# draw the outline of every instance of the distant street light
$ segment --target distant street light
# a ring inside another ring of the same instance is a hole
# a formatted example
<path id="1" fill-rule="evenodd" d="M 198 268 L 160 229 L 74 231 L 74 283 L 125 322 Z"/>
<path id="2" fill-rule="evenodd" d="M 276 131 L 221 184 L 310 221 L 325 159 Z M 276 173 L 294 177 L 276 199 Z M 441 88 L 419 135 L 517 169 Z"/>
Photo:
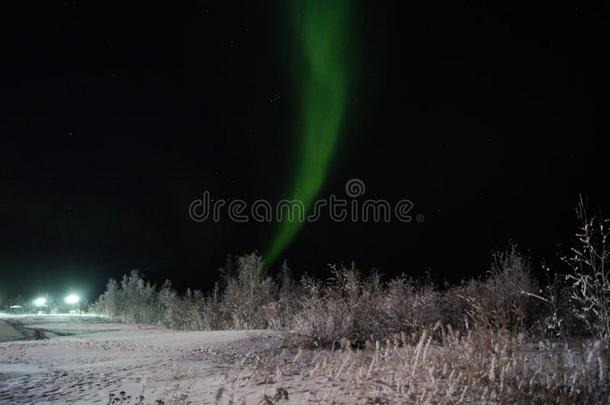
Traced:
<path id="1" fill-rule="evenodd" d="M 33 302 L 34 306 L 38 307 L 42 307 L 46 306 L 47 302 L 46 298 L 42 297 L 37 297 Z"/>
<path id="2" fill-rule="evenodd" d="M 77 304 L 80 300 L 80 298 L 78 295 L 74 294 L 69 294 L 71 295 L 66 296 L 64 300 L 67 304 L 73 305 Z"/>

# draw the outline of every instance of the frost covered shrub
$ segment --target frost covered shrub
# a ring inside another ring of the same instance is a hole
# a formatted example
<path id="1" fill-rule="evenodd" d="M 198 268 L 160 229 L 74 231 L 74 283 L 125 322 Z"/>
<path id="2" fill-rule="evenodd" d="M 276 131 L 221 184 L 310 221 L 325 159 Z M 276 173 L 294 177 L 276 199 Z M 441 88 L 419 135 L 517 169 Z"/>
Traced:
<path id="1" fill-rule="evenodd" d="M 299 284 L 290 278 L 288 268 L 284 266 L 279 279 L 274 282 L 265 272 L 261 258 L 253 254 L 229 260 L 222 271 L 223 279 L 210 293 L 187 290 L 183 295 L 176 292 L 168 281 L 159 288 L 143 279 L 137 271 L 123 277 L 120 283 L 110 279 L 105 293 L 101 295 L 94 307 L 95 311 L 125 322 L 161 324 L 174 329 L 196 330 L 269 328 L 294 332 L 314 338 L 322 342 L 334 342 L 344 337 L 360 343 L 370 340 L 384 339 L 398 333 L 414 335 L 437 324 L 466 329 L 473 327 L 519 331 L 528 322 L 530 297 L 522 293 L 534 291 L 527 261 L 514 248 L 494 256 L 494 261 L 487 278 L 473 281 L 444 291 L 435 288 L 431 282 L 419 283 L 404 275 L 384 283 L 376 273 L 365 276 L 354 267 L 331 267 L 332 276 L 324 282 L 305 277 Z"/>
<path id="2" fill-rule="evenodd" d="M 416 286 L 415 282 L 404 276 L 394 279 L 387 283 L 383 283 L 379 275 L 374 273 L 365 278 L 353 265 L 349 268 L 332 267 L 333 276 L 323 283 L 310 279 L 303 279 L 303 294 L 300 307 L 295 314 L 292 328 L 295 332 L 313 337 L 322 342 L 335 342 L 346 337 L 356 343 L 387 338 L 394 334 L 402 332 L 412 334 L 438 322 L 441 313 L 440 294 L 430 285 Z"/>
<path id="3" fill-rule="evenodd" d="M 199 290 L 191 291 L 189 288 L 184 295 L 178 296 L 175 291 L 169 289 L 165 289 L 169 294 L 161 294 L 161 299 L 164 304 L 166 311 L 163 323 L 166 326 L 173 329 L 196 330 L 207 330 L 220 329 L 226 326 L 222 318 L 222 311 L 219 311 L 215 304 L 218 302 L 215 289 L 211 295 L 207 296 Z"/>
<path id="4" fill-rule="evenodd" d="M 451 299 L 452 306 L 463 318 L 463 324 L 453 324 L 452 327 L 481 328 L 492 330 L 503 330 L 509 332 L 524 332 L 532 324 L 536 304 L 530 295 L 537 291 L 536 283 L 531 276 L 529 260 L 518 252 L 517 247 L 514 245 L 505 251 L 494 254 L 491 267 L 486 277 L 478 280 L 472 280 L 453 289 L 448 295 Z M 452 316 L 457 320 L 458 316 Z"/>
<path id="5" fill-rule="evenodd" d="M 124 276 L 120 282 L 110 280 L 104 293 L 93 306 L 94 311 L 125 322 L 159 324 L 175 329 L 194 330 L 270 328 L 275 330 L 290 331 L 327 343 L 348 340 L 355 345 L 400 336 L 404 342 L 426 330 L 432 330 L 434 340 L 442 340 L 449 329 L 464 335 L 481 332 L 478 336 L 517 335 L 534 335 L 538 337 L 554 337 L 582 333 L 576 317 L 589 326 L 592 332 L 602 337 L 607 336 L 607 301 L 610 297 L 602 270 L 606 271 L 605 261 L 592 262 L 583 255 L 592 249 L 585 244 L 573 260 L 574 270 L 567 283 L 549 282 L 539 290 L 530 273 L 530 263 L 514 246 L 495 254 L 490 268 L 485 277 L 468 281 L 453 287 L 438 288 L 430 281 L 419 282 L 404 275 L 385 281 L 376 273 L 364 275 L 354 267 L 331 267 L 331 277 L 323 281 L 303 276 L 299 284 L 292 279 L 285 265 L 275 281 L 266 273 L 260 256 L 252 254 L 229 260 L 222 270 L 222 278 L 211 292 L 190 291 L 180 294 L 167 282 L 160 287 L 146 281 L 136 272 Z M 583 243 L 592 243 L 593 237 L 583 236 Z"/>
<path id="6" fill-rule="evenodd" d="M 235 266 L 224 269 L 226 286 L 223 295 L 223 303 L 230 319 L 231 327 L 235 329 L 247 329 L 266 328 L 267 324 L 262 307 L 273 301 L 275 286 L 271 278 L 266 275 L 261 257 L 255 254 L 238 257 Z"/>
<path id="7" fill-rule="evenodd" d="M 306 277 L 296 284 L 289 275 L 289 270 L 285 265 L 276 282 L 266 274 L 260 257 L 253 254 L 229 260 L 222 270 L 223 278 L 210 293 L 189 290 L 180 295 L 168 281 L 159 288 L 143 279 L 136 270 L 118 282 L 110 280 L 105 291 L 92 308 L 97 312 L 125 322 L 161 324 L 174 329 L 196 330 L 268 328 L 295 332 L 328 343 L 346 338 L 357 344 L 387 338 L 396 334 L 416 335 L 437 324 L 450 325 L 456 328 L 482 327 L 496 329 L 516 330 L 526 322 L 528 311 L 528 298 L 522 292 L 532 290 L 533 285 L 529 277 L 527 261 L 513 249 L 497 255 L 487 278 L 475 281 L 444 291 L 438 289 L 430 282 L 419 283 L 405 275 L 383 282 L 376 272 L 365 277 L 357 268 L 331 266 L 331 277 L 324 282 Z"/>
<path id="8" fill-rule="evenodd" d="M 275 289 L 277 293 L 274 299 L 263 306 L 261 310 L 267 323 L 267 327 L 274 330 L 288 331 L 292 329 L 294 320 L 294 315 L 302 309 L 303 286 L 295 283 L 291 276 L 289 267 L 284 263 L 282 266 L 279 278 L 276 283 L 277 288 Z"/>
<path id="9" fill-rule="evenodd" d="M 512 333 L 526 332 L 535 320 L 537 304 L 528 294 L 536 292 L 536 284 L 530 274 L 529 260 L 519 253 L 516 247 L 512 246 L 505 251 L 494 254 L 491 268 L 486 277 L 441 290 L 430 281 L 418 282 L 404 275 L 384 283 L 376 273 L 364 278 L 356 268 L 332 268 L 333 276 L 325 283 L 305 279 L 301 304 L 295 313 L 292 329 L 299 333 L 314 337 L 322 341 L 335 341 L 344 337 L 358 341 L 384 339 L 397 334 L 416 335 L 425 329 L 438 325 L 451 327 L 465 332 L 470 329 L 500 330 Z"/>
<path id="10" fill-rule="evenodd" d="M 223 270 L 224 278 L 222 286 L 217 285 L 209 295 L 197 290 L 193 291 L 189 289 L 183 294 L 178 294 L 168 281 L 159 288 L 154 284 L 144 280 L 136 270 L 124 276 L 120 282 L 110 279 L 106 290 L 92 307 L 92 311 L 123 322 L 134 323 L 161 324 L 174 329 L 204 330 L 217 329 L 242 329 L 263 328 L 268 327 L 263 308 L 275 299 L 275 286 L 271 279 L 266 276 L 259 256 L 251 254 L 230 262 Z"/>
<path id="11" fill-rule="evenodd" d="M 345 336 L 351 336 L 353 329 L 353 311 L 350 310 L 347 300 L 342 295 L 343 291 L 339 291 L 337 288 L 329 287 L 318 281 L 310 278 L 304 278 L 302 281 L 304 293 L 301 299 L 301 307 L 294 316 L 292 324 L 292 328 L 295 332 L 327 342 L 331 342 Z"/>
<path id="12" fill-rule="evenodd" d="M 118 320 L 129 323 L 144 323 L 155 324 L 162 321 L 164 312 L 162 305 L 158 298 L 158 292 L 155 285 L 146 281 L 142 278 L 137 270 L 133 270 L 129 275 L 124 275 L 120 282 L 110 279 L 107 285 L 107 289 L 98 299 L 92 308 L 94 312 L 111 317 Z"/>
<path id="13" fill-rule="evenodd" d="M 384 313 L 387 320 L 385 325 L 389 332 L 393 333 L 402 332 L 409 335 L 418 334 L 424 329 L 432 326 L 443 319 L 442 292 L 435 287 L 431 281 L 418 282 L 404 275 L 393 279 L 385 286 L 382 296 L 384 308 Z"/>

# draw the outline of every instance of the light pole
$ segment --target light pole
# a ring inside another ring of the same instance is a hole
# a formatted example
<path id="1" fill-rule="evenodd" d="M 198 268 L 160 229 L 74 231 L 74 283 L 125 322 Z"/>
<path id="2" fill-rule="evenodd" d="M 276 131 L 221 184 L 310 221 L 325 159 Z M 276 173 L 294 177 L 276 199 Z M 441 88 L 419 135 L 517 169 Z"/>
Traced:
<path id="1" fill-rule="evenodd" d="M 70 311 L 71 314 L 76 312 L 76 307 L 80 300 L 79 296 L 75 294 L 70 294 L 64 298 L 64 302 L 69 305 L 70 305 L 72 309 Z"/>
<path id="2" fill-rule="evenodd" d="M 42 311 L 42 308 L 46 308 L 47 306 L 47 301 L 45 297 L 39 297 L 35 299 L 34 298 L 33 305 L 38 309 L 38 313 L 39 315 Z"/>

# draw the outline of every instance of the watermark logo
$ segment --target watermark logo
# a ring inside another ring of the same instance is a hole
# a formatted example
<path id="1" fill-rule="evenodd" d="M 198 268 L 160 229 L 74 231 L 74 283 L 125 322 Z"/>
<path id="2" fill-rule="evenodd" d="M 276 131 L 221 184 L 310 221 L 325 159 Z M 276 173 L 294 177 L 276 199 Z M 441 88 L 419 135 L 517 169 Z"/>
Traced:
<path id="1" fill-rule="evenodd" d="M 365 199 L 366 185 L 361 179 L 353 178 L 345 183 L 345 199 L 332 193 L 327 199 L 318 199 L 310 207 L 306 207 L 304 202 L 298 199 L 283 199 L 273 203 L 269 200 L 259 199 L 249 203 L 241 199 L 228 200 L 224 199 L 213 199 L 209 191 L 205 190 L 200 198 L 193 200 L 189 205 L 188 210 L 190 218 L 196 222 L 219 222 L 227 219 L 236 223 L 257 222 L 261 223 L 274 222 L 316 222 L 326 215 L 334 222 L 389 222 L 396 221 L 405 223 L 416 222 L 424 222 L 423 214 L 413 214 L 415 205 L 410 199 L 403 199 L 393 202 L 383 199 Z"/>
<path id="2" fill-rule="evenodd" d="M 364 195 L 366 190 L 365 184 L 362 180 L 357 178 L 354 178 L 347 181 L 345 187 L 345 191 L 347 196 L 352 198 L 356 198 L 360 197 Z"/>

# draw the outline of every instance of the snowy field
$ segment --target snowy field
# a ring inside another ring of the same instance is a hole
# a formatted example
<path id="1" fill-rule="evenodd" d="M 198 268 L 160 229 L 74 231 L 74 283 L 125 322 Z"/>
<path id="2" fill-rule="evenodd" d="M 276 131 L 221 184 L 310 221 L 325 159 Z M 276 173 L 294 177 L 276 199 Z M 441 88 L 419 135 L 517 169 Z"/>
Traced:
<path id="1" fill-rule="evenodd" d="M 609 404 L 610 400 L 608 343 L 585 340 L 569 344 L 558 342 L 525 343 L 511 337 L 477 335 L 461 338 L 444 337 L 443 345 L 433 341 L 431 335 L 424 333 L 414 343 L 385 341 L 367 345 L 359 351 L 348 347 L 322 349 L 303 337 L 264 330 L 195 332 L 111 323 L 102 318 L 62 315 L 56 316 L 0 316 L 0 404 L 204 404 L 375 404 L 484 403 L 488 404 L 575 403 Z"/>
<path id="2" fill-rule="evenodd" d="M 5 316 L 0 318 L 0 404 L 90 403 L 107 404 L 112 394 L 114 398 L 131 396 L 123 403 L 136 403 L 142 394 L 146 403 L 154 403 L 158 400 L 168 403 L 216 403 L 217 392 L 240 372 L 231 355 L 223 356 L 223 348 L 246 347 L 259 340 L 276 341 L 274 332 L 261 331 L 182 332 L 105 322 L 101 319 L 72 316 Z M 43 329 L 47 339 L 37 340 L 32 338 L 35 328 Z M 258 387 L 251 391 L 245 390 L 243 394 L 257 396 Z"/>

